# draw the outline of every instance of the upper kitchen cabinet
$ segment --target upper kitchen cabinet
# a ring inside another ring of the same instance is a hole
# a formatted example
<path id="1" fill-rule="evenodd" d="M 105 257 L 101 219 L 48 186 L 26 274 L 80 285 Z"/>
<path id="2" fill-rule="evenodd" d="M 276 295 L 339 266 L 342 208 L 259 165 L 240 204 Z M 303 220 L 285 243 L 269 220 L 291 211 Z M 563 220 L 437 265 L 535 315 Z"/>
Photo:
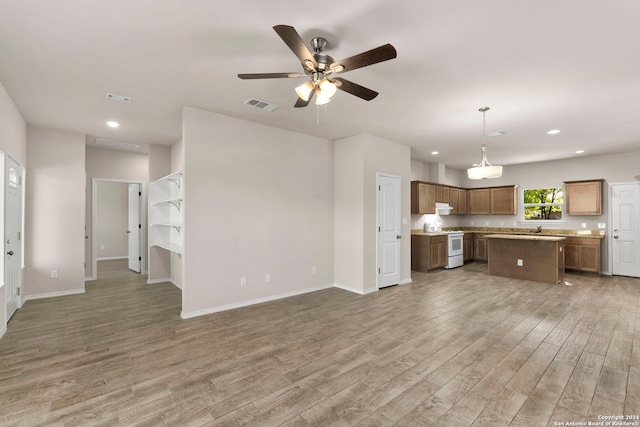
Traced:
<path id="1" fill-rule="evenodd" d="M 440 185 L 436 185 L 435 188 L 435 201 L 438 203 L 449 203 L 450 201 L 450 188 L 446 186 Z"/>
<path id="2" fill-rule="evenodd" d="M 490 190 L 490 196 L 491 214 L 496 215 L 517 215 L 517 186 L 506 186 L 504 187 L 492 187 Z"/>
<path id="3" fill-rule="evenodd" d="M 468 213 L 467 206 L 467 190 L 465 189 L 458 189 L 459 191 L 458 204 L 458 214 L 466 214 Z"/>
<path id="4" fill-rule="evenodd" d="M 453 188 L 449 188 L 449 205 L 450 205 L 452 209 L 451 208 L 450 214 L 460 214 L 459 207 L 459 193 L 460 189 L 452 187 Z"/>
<path id="5" fill-rule="evenodd" d="M 602 215 L 602 187 L 604 180 L 598 179 L 599 180 L 577 181 L 569 181 L 565 182 L 565 192 L 566 214 L 571 215 Z"/>
<path id="6" fill-rule="evenodd" d="M 411 181 L 411 214 L 435 214 L 436 186 L 418 181 Z"/>
<path id="7" fill-rule="evenodd" d="M 491 214 L 491 205 L 490 201 L 491 197 L 491 193 L 490 188 L 481 188 L 477 189 L 468 189 L 466 193 L 467 193 L 467 203 L 468 213 L 474 215 L 487 215 Z"/>

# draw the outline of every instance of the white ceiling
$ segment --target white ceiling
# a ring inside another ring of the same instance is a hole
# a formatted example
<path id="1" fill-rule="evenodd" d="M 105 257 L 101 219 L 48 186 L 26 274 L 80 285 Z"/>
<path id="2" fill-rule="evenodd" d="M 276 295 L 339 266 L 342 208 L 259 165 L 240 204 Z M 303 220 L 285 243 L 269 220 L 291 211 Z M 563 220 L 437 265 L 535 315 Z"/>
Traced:
<path id="1" fill-rule="evenodd" d="M 640 53 L 640 2 L 629 0 L 590 1 L 578 0 L 456 0 L 367 0 L 310 2 L 248 0 L 228 2 L 205 0 L 64 0 L 0 0 L 0 79 L 28 123 L 138 144 L 171 144 L 181 138 L 181 108 L 186 105 L 333 140 L 364 132 L 411 146 L 413 159 L 443 163 L 461 170 L 480 160 L 482 138 L 482 106 L 492 107 L 487 114 L 487 131 L 506 130 L 503 136 L 486 139 L 489 160 L 495 164 L 515 164 L 576 156 L 575 150 L 585 150 L 584 156 L 640 149 Z M 390 42 L 399 52 L 396 59 L 346 73 L 341 76 L 381 93 L 369 103 L 340 90 L 328 107 L 294 109 L 296 79 L 239 80 L 237 73 L 301 71 L 300 63 L 271 27 L 277 24 L 293 25 L 307 42 L 315 35 L 325 36 L 331 43 L 326 53 L 339 60 Z M 271 113 L 242 105 L 251 96 L 278 104 L 283 107 Z M 129 105 L 104 98 L 106 91 L 133 97 Z M 119 120 L 121 127 L 114 130 L 105 126 L 107 120 Z M 562 132 L 552 137 L 545 133 L 555 127 Z"/>

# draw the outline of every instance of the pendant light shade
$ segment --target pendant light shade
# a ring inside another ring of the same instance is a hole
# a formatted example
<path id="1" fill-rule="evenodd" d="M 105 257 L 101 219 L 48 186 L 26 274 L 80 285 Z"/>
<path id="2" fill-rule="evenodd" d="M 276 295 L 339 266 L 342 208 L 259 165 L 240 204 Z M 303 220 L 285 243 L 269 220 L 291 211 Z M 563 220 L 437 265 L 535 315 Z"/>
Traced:
<path id="1" fill-rule="evenodd" d="M 486 146 L 483 142 L 481 149 L 482 155 L 482 160 L 480 164 L 471 168 L 467 169 L 468 178 L 473 180 L 486 179 L 498 178 L 502 176 L 502 166 L 494 166 L 487 160 L 486 151 Z M 478 110 L 483 113 L 483 140 L 486 134 L 486 127 L 485 114 L 489 109 L 489 107 L 483 107 Z"/>

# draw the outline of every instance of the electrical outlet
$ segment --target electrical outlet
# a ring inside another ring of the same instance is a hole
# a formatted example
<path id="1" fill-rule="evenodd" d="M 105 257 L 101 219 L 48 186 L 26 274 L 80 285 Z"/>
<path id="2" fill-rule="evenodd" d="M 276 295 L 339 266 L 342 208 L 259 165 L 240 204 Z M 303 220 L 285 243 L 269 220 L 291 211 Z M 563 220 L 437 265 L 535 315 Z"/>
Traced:
<path id="1" fill-rule="evenodd" d="M 598 223 L 598 229 L 604 229 L 606 228 L 606 224 L 604 223 Z"/>
<path id="2" fill-rule="evenodd" d="M 247 284 L 247 280 L 246 276 L 241 276 L 240 280 L 240 284 L 241 286 L 245 286 Z"/>
<path id="3" fill-rule="evenodd" d="M 53 279 L 57 279 L 58 277 L 58 271 L 56 270 L 52 270 L 51 269 L 50 276 Z"/>
<path id="4" fill-rule="evenodd" d="M 517 266 L 521 266 L 519 267 L 523 266 L 523 261 L 522 259 L 518 259 L 517 262 Z"/>
<path id="5" fill-rule="evenodd" d="M 315 266 L 313 266 L 311 270 L 312 275 L 313 274 L 316 274 L 317 272 L 317 267 Z"/>
<path id="6" fill-rule="evenodd" d="M 581 227 L 584 229 L 588 228 L 587 227 L 587 224 L 585 223 L 581 223 Z"/>
<path id="7" fill-rule="evenodd" d="M 265 273 L 265 283 L 269 283 L 271 280 L 271 278 L 270 273 Z"/>

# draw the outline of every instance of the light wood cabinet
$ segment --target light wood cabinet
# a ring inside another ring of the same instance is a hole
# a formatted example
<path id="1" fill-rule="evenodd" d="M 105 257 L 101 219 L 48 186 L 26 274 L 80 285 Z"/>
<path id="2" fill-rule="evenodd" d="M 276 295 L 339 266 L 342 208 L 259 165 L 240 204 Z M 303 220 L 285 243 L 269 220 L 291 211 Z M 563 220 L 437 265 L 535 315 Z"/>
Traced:
<path id="1" fill-rule="evenodd" d="M 458 189 L 459 191 L 459 195 L 458 199 L 459 203 L 458 208 L 458 213 L 461 214 L 465 215 L 468 213 L 467 206 L 467 190 L 463 189 Z"/>
<path id="2" fill-rule="evenodd" d="M 482 188 L 480 189 L 471 189 L 467 190 L 468 213 L 474 215 L 487 215 L 491 214 L 491 202 L 490 204 L 491 193 L 489 188 Z"/>
<path id="3" fill-rule="evenodd" d="M 460 189 L 452 187 L 453 188 L 449 188 L 449 205 L 450 205 L 452 209 L 449 214 L 460 214 L 459 207 L 459 195 Z"/>
<path id="4" fill-rule="evenodd" d="M 465 233 L 463 237 L 463 260 L 468 261 L 473 260 L 474 256 L 474 233 Z"/>
<path id="5" fill-rule="evenodd" d="M 435 204 L 436 188 L 434 185 L 412 180 L 411 185 L 411 214 L 435 214 Z"/>
<path id="6" fill-rule="evenodd" d="M 565 269 L 599 273 L 601 268 L 601 244 L 600 239 L 582 238 L 568 238 L 564 241 L 565 261 Z"/>
<path id="7" fill-rule="evenodd" d="M 565 182 L 565 210 L 567 215 L 602 215 L 602 190 L 603 180 L 590 180 L 588 181 L 569 181 Z"/>
<path id="8" fill-rule="evenodd" d="M 450 188 L 446 186 L 440 185 L 435 185 L 435 201 L 438 203 L 449 203 L 450 201 Z"/>
<path id="9" fill-rule="evenodd" d="M 448 236 L 444 235 L 440 236 L 416 235 L 411 235 L 411 267 L 412 271 L 426 272 L 433 269 L 446 266 L 448 262 L 447 246 Z"/>
<path id="10" fill-rule="evenodd" d="M 488 257 L 488 240 L 485 236 L 487 234 L 480 234 L 476 233 L 474 240 L 474 251 L 473 258 L 474 260 L 487 261 Z"/>
<path id="11" fill-rule="evenodd" d="M 517 186 L 507 186 L 505 187 L 494 187 L 490 188 L 490 211 L 492 215 L 517 215 Z"/>

